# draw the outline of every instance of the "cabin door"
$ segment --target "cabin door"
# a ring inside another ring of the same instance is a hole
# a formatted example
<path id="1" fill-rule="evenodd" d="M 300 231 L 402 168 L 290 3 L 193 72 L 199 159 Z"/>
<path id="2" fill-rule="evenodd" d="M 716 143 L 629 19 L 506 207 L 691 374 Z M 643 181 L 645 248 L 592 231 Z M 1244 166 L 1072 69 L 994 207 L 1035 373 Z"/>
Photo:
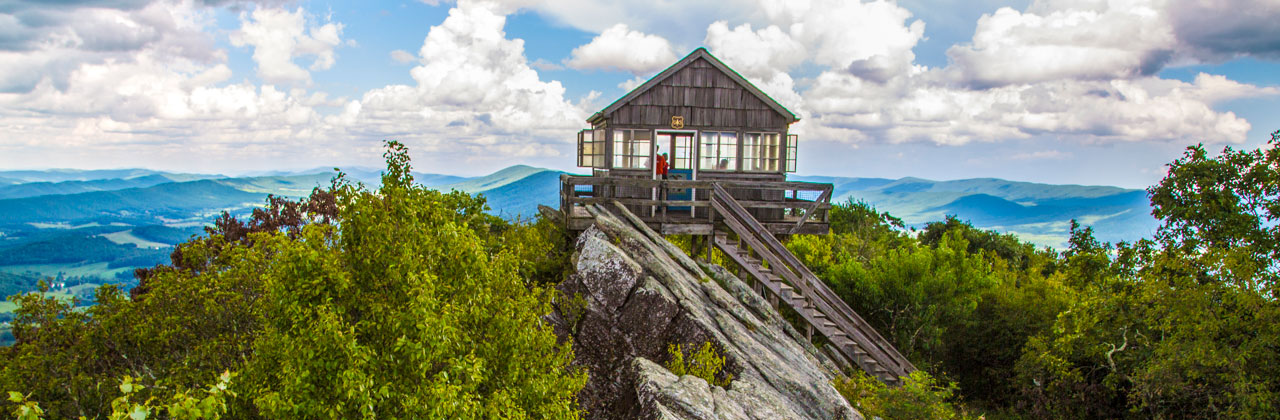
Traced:
<path id="1" fill-rule="evenodd" d="M 668 162 L 670 166 L 668 180 L 696 180 L 696 167 L 693 154 L 694 140 L 694 134 L 686 132 L 659 132 L 657 136 L 657 144 L 666 147 L 669 152 L 668 157 Z M 689 201 L 693 199 L 693 189 L 671 187 L 666 192 L 666 200 L 675 201 Z M 670 206 L 667 211 L 692 211 L 690 206 Z"/>

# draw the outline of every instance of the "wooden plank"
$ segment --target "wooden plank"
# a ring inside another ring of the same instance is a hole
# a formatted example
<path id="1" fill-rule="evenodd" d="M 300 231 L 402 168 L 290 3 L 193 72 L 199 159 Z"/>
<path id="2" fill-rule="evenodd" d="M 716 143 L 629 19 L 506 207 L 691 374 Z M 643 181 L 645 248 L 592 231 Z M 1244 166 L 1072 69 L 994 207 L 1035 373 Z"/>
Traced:
<path id="1" fill-rule="evenodd" d="M 640 198 L 623 198 L 595 197 L 589 196 L 587 197 L 566 197 L 567 203 L 584 205 L 595 204 L 604 204 L 616 200 L 626 205 L 657 206 L 684 207 L 706 207 L 710 205 L 708 200 L 693 201 L 689 200 L 671 200 Z M 739 201 L 739 204 L 748 209 L 778 209 L 807 208 L 806 202 L 780 202 L 758 201 Z M 829 208 L 829 204 L 818 208 Z M 780 233 L 788 233 L 789 229 L 782 232 Z"/>
<path id="2" fill-rule="evenodd" d="M 730 179 L 726 180 L 657 180 L 641 178 L 628 178 L 617 176 L 602 177 L 588 176 L 571 176 L 565 181 L 573 185 L 601 185 L 628 186 L 650 188 L 666 183 L 669 188 L 701 188 L 710 189 L 715 185 L 719 185 L 723 188 L 730 189 L 794 190 L 822 192 L 832 188 L 832 184 L 795 181 L 755 181 L 747 180 L 739 181 Z M 776 174 L 736 174 L 745 177 L 753 175 L 760 176 L 771 176 Z M 627 173 L 627 170 L 614 170 L 620 174 Z M 642 173 L 647 171 L 636 171 Z"/>
<path id="3" fill-rule="evenodd" d="M 707 235 L 714 231 L 712 224 L 687 224 L 665 223 L 658 223 L 655 229 L 665 235 Z"/>
<path id="4" fill-rule="evenodd" d="M 796 224 L 789 233 L 794 233 L 799 230 L 812 215 L 817 208 L 825 202 L 829 201 L 831 190 L 824 190 L 814 201 L 809 207 L 805 208 L 805 212 L 803 216 Z M 826 207 L 830 207 L 829 202 Z"/>

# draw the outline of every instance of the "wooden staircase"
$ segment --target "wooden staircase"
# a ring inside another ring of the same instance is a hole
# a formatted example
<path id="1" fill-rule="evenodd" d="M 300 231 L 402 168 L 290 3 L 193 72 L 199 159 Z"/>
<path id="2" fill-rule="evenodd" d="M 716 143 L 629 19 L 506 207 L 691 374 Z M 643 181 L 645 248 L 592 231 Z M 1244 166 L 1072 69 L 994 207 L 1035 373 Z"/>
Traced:
<path id="1" fill-rule="evenodd" d="M 728 232 L 716 231 L 713 237 L 714 245 L 756 279 L 757 291 L 775 305 L 784 304 L 795 310 L 808 325 L 806 329 L 811 338 L 814 329 L 827 338 L 844 355 L 869 374 L 889 385 L 899 385 L 902 377 L 915 370 L 914 366 L 891 344 L 840 299 L 722 187 L 717 184 L 713 186 L 711 205 L 714 211 L 712 218 L 719 216 L 737 239 L 732 239 Z"/>

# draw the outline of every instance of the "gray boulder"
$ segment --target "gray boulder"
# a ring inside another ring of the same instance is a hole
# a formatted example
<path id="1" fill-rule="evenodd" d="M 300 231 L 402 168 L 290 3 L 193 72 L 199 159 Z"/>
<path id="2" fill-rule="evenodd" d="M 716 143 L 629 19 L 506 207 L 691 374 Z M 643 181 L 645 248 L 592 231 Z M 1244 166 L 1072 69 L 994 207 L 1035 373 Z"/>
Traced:
<path id="1" fill-rule="evenodd" d="M 831 380 L 840 375 L 838 364 L 813 346 L 746 284 L 721 267 L 696 262 L 647 227 L 640 227 L 599 207 L 592 208 L 597 223 L 578 237 L 573 262 L 575 272 L 558 287 L 561 293 L 556 312 L 550 317 L 561 340 L 572 340 L 576 365 L 586 370 L 591 378 L 578 397 L 589 419 L 862 419 L 832 387 Z M 662 366 L 669 361 L 668 344 L 679 344 L 693 349 L 709 341 L 726 359 L 723 375 L 732 374 L 732 381 L 724 389 L 692 376 L 678 377 Z"/>

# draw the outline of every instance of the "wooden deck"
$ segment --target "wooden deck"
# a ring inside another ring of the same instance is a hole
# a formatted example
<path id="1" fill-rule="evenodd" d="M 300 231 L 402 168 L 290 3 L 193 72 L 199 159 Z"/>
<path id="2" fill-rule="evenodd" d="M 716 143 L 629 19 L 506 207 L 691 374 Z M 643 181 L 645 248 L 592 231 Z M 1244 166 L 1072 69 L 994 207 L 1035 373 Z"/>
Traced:
<path id="1" fill-rule="evenodd" d="M 617 202 L 626 206 L 652 229 L 664 235 L 677 234 L 711 235 L 717 223 L 711 207 L 711 196 L 715 186 L 731 191 L 745 192 L 752 196 L 775 196 L 781 199 L 736 200 L 740 205 L 761 214 L 768 210 L 768 217 L 757 217 L 760 223 L 772 234 L 825 234 L 829 232 L 828 214 L 833 186 L 829 184 L 785 181 L 711 181 L 657 180 L 629 178 L 561 175 L 561 210 L 565 216 L 566 229 L 573 231 L 586 230 L 593 222 L 593 216 L 586 211 L 585 206 Z M 680 200 L 663 199 L 668 191 L 689 190 L 687 198 Z M 650 198 L 618 197 L 618 191 L 641 192 Z"/>

